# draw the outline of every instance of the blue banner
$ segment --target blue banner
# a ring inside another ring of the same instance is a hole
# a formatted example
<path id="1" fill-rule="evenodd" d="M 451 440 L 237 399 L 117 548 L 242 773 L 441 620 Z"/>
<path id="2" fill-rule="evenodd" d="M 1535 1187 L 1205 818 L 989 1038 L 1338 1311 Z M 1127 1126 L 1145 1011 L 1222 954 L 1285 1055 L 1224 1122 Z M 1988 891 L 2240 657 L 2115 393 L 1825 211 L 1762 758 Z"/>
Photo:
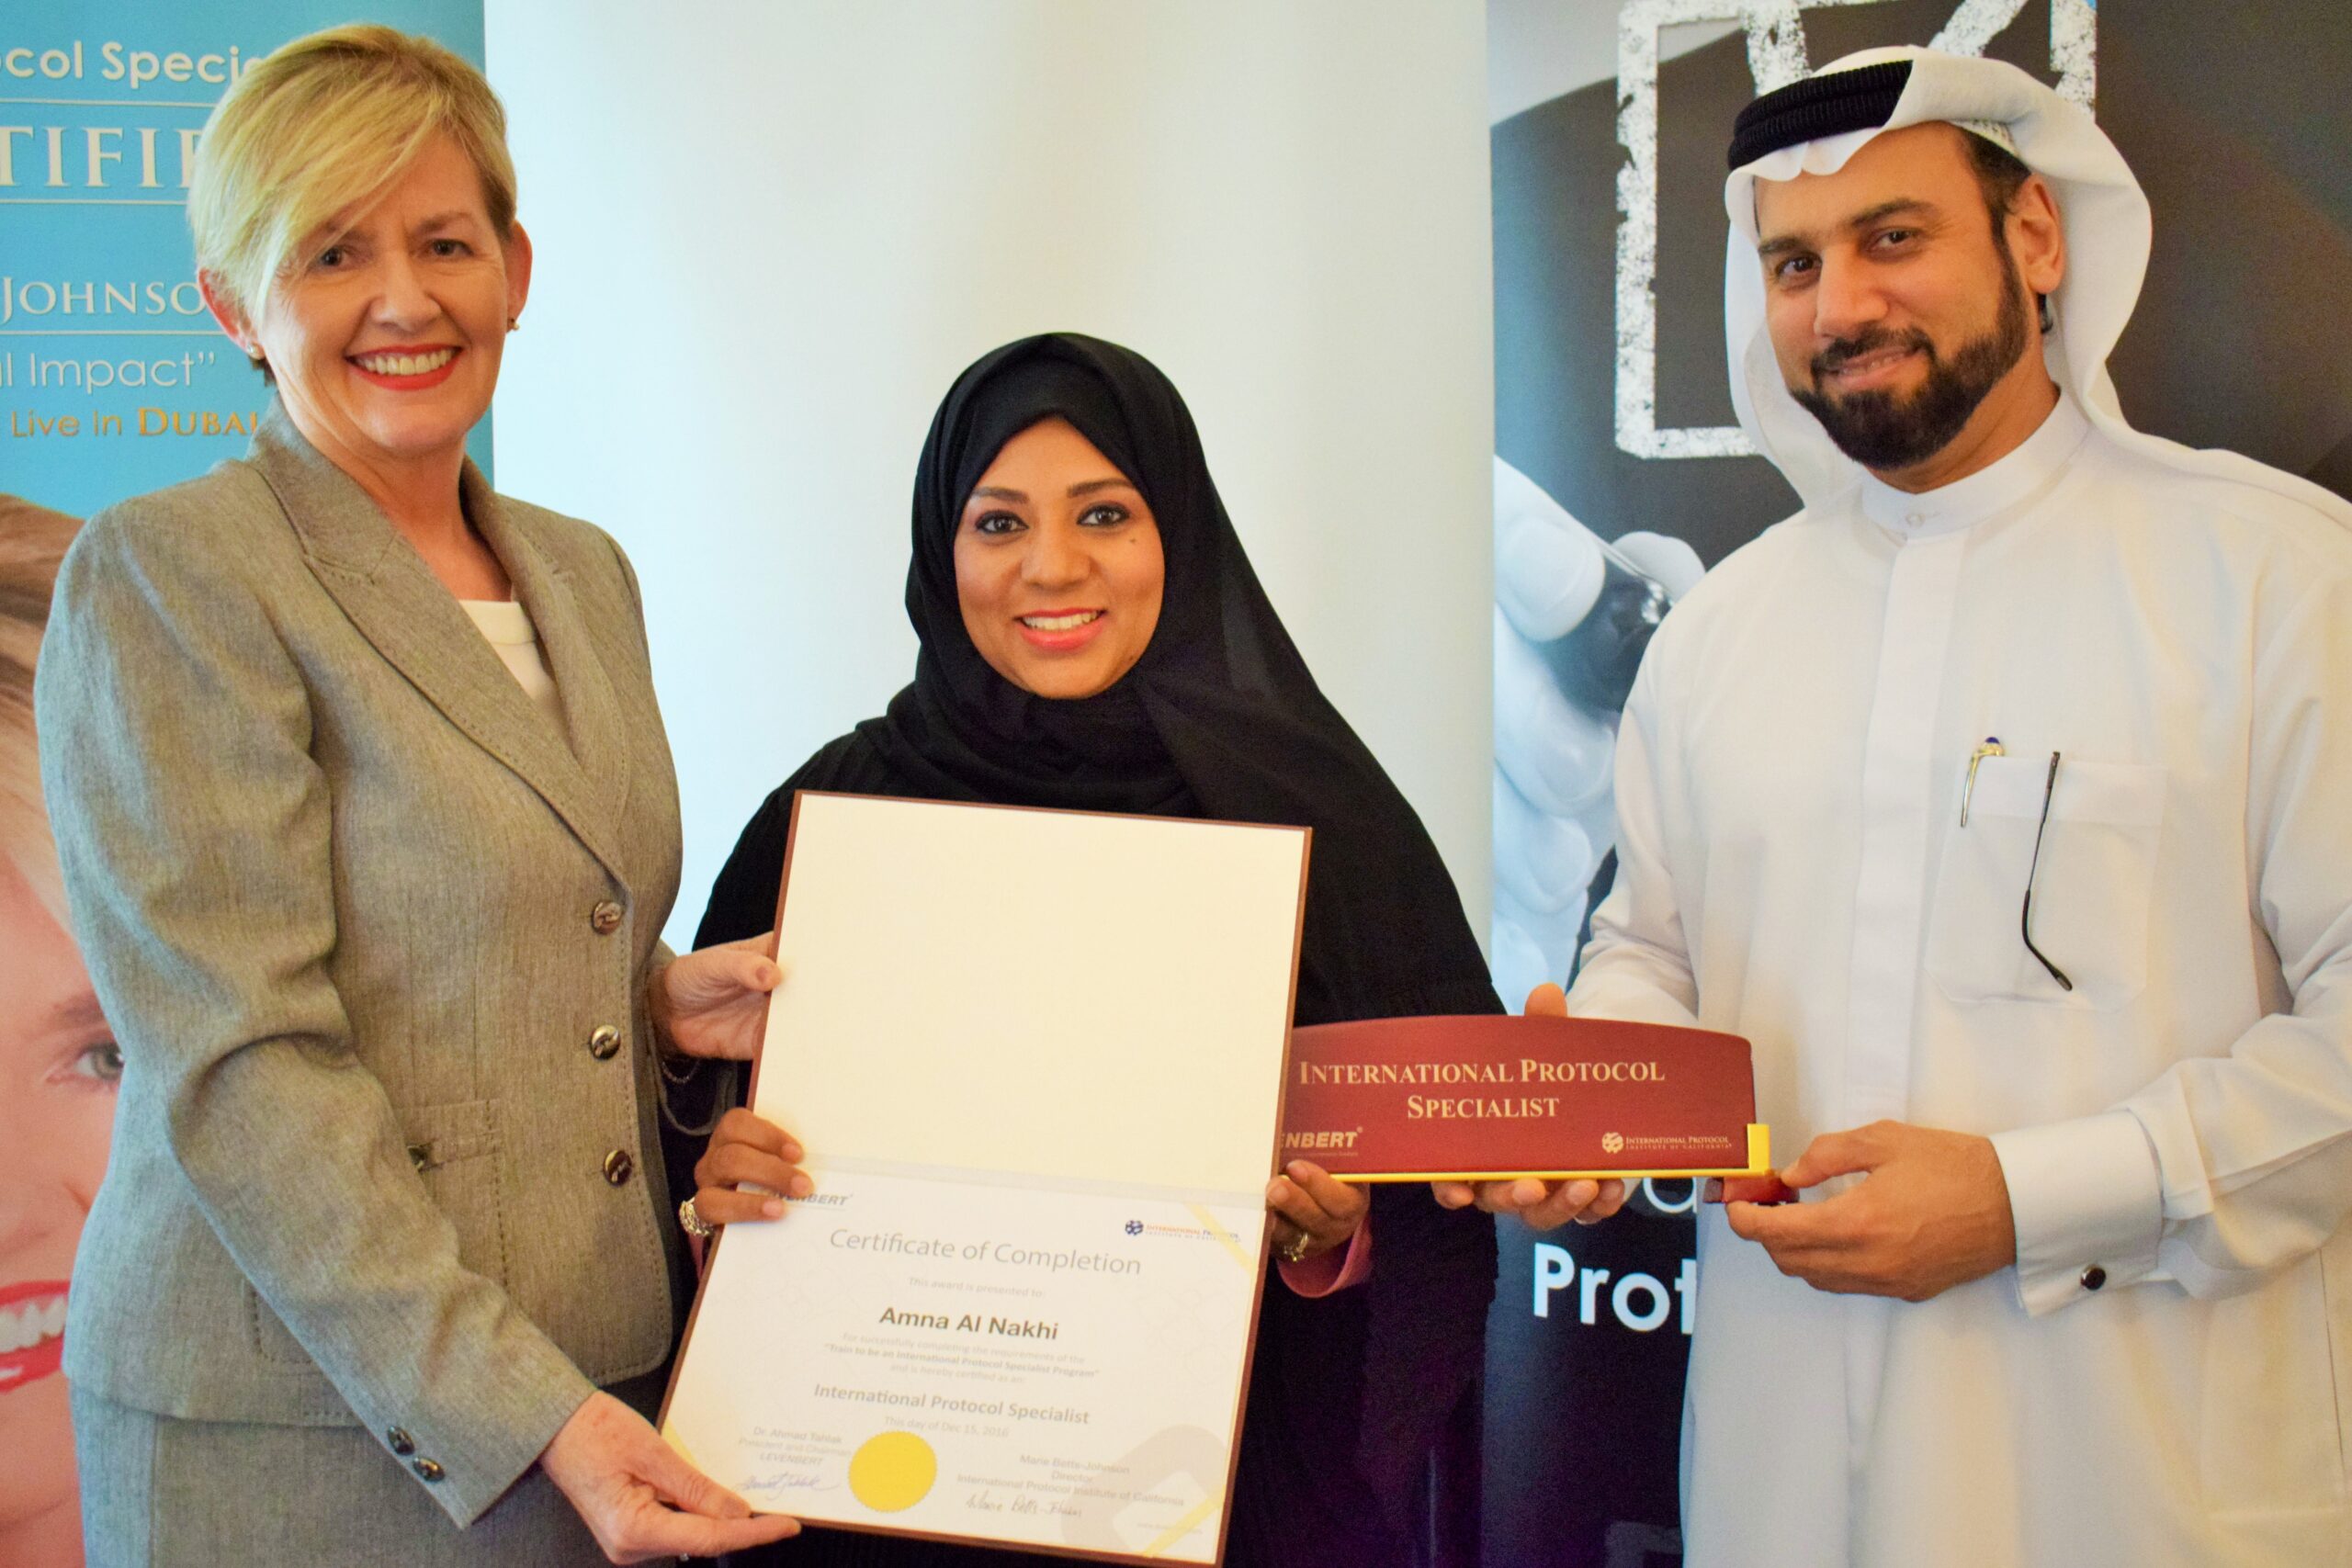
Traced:
<path id="1" fill-rule="evenodd" d="M 238 75 L 284 41 L 352 18 L 330 0 L 69 0 L 63 5 L 12 6 L 0 20 L 0 539 L 17 594 L 45 595 L 64 540 L 59 525 L 14 508 L 12 494 L 79 516 L 242 455 L 269 395 L 261 375 L 212 321 L 198 288 L 185 209 L 192 156 L 209 112 Z M 7 1463 L 0 1480 L 0 1562 L 77 1568 L 83 1558 L 70 1414 L 61 1366 L 70 1263 L 89 1196 L 105 1167 L 119 1060 L 103 1041 L 56 1057 L 54 1017 L 79 1017 L 96 999 L 61 926 L 26 889 L 55 882 L 55 860 L 0 842 L 0 1076 L 28 1108 L 0 1144 L 0 1210 L 27 1217 L 0 1241 L 0 1412 Z M 484 52 L 481 0 L 401 0 L 378 6 L 374 18 L 431 35 L 479 63 Z M 0 784 L 30 776 L 29 669 L 1 665 Z M 18 600 L 0 619 L 18 659 L 42 618 Z M 488 421 L 473 437 L 486 465 Z"/>
<path id="2" fill-rule="evenodd" d="M 237 75 L 288 39 L 354 19 L 351 6 L 330 0 L 68 0 L 66 5 L 19 8 L 0 28 L 0 408 L 6 409 L 0 489 L 77 515 L 181 479 L 243 452 L 269 392 L 262 378 L 212 321 L 198 289 L 185 205 L 195 151 L 207 117 Z M 429 35 L 480 65 L 485 53 L 482 0 L 387 0 L 366 17 Z M 490 423 L 485 419 L 469 446 L 487 469 Z"/>

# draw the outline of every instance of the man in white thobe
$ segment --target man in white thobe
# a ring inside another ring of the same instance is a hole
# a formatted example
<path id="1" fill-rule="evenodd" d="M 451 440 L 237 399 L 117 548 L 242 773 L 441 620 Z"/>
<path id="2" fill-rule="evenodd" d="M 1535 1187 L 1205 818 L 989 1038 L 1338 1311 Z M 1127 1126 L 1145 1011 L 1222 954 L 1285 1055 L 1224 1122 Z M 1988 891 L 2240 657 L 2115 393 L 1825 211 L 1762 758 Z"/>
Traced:
<path id="1" fill-rule="evenodd" d="M 1667 618 L 1642 667 L 1619 742 L 1620 872 L 1567 1003 L 1569 1011 L 1728 1030 L 1753 1042 L 1758 1100 L 1804 1202 L 1702 1210 L 1700 1295 L 1684 1417 L 1685 1543 L 1691 1568 L 1995 1568 L 2007 1563 L 2278 1568 L 2352 1562 L 2352 507 L 2304 482 L 2229 454 L 2193 452 L 2129 430 L 2104 367 L 2145 270 L 2150 214 L 2125 164 L 2088 117 L 2011 66 L 1904 50 L 1855 57 L 1744 112 L 1727 195 L 1729 351 L 1742 423 L 1799 491 L 1805 508 L 1724 561 Z M 1519 1184 L 1485 1196 L 1544 1224 L 1618 1194 Z"/>

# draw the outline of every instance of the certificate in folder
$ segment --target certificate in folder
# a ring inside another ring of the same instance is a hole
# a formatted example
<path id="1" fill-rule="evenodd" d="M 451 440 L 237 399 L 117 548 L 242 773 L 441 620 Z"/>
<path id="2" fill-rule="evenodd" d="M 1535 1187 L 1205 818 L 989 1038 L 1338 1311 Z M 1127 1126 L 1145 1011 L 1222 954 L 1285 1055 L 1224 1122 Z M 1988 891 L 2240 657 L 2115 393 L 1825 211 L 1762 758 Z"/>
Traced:
<path id="1" fill-rule="evenodd" d="M 1269 1233 L 1262 1199 L 1276 1156 L 1309 845 L 1307 829 L 805 794 L 796 798 L 777 923 L 783 984 L 772 998 L 751 1108 L 799 1139 L 816 1190 L 775 1222 L 727 1227 L 715 1247 L 662 1418 L 665 1438 L 755 1507 L 831 1525 L 1116 1560 L 1215 1563 L 1221 1553 Z"/>

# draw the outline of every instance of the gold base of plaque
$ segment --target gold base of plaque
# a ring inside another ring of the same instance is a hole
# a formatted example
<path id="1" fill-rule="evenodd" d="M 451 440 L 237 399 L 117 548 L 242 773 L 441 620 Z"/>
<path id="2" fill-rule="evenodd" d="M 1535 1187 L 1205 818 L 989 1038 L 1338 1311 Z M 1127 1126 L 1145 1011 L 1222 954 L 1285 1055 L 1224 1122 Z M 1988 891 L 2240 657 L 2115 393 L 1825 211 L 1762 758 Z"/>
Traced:
<path id="1" fill-rule="evenodd" d="M 1362 1184 L 1416 1181 L 1490 1181 L 1531 1178 L 1546 1180 L 1736 1178 L 1771 1178 L 1777 1174 L 1770 1158 L 1770 1125 L 1752 1123 L 1747 1125 L 1747 1161 L 1745 1166 L 1694 1168 L 1638 1168 L 1565 1170 L 1537 1169 L 1451 1171 L 1362 1176 L 1340 1173 L 1339 1180 Z M 1299 1156 L 1312 1159 L 1312 1154 Z"/>

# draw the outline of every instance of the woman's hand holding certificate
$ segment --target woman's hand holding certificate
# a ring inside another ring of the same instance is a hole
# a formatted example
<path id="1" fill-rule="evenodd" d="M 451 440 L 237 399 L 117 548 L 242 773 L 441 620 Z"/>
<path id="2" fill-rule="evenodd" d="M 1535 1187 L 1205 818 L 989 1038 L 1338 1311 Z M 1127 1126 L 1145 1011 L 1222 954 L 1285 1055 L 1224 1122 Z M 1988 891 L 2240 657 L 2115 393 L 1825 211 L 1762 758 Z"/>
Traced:
<path id="1" fill-rule="evenodd" d="M 774 961 L 775 935 L 773 931 L 757 937 L 705 947 L 673 959 L 651 972 L 646 1001 L 658 1043 L 667 1053 L 726 1060 L 752 1060 L 757 1055 L 769 995 L 782 980 L 782 971 Z"/>
<path id="2" fill-rule="evenodd" d="M 782 1129 L 739 1107 L 727 1112 L 717 1125 L 710 1146 L 694 1169 L 698 1189 L 693 1200 L 699 1217 L 709 1226 L 782 1218 L 786 1212 L 786 1200 L 807 1199 L 815 1191 L 812 1179 L 797 1165 L 805 1156 L 801 1145 Z"/>

